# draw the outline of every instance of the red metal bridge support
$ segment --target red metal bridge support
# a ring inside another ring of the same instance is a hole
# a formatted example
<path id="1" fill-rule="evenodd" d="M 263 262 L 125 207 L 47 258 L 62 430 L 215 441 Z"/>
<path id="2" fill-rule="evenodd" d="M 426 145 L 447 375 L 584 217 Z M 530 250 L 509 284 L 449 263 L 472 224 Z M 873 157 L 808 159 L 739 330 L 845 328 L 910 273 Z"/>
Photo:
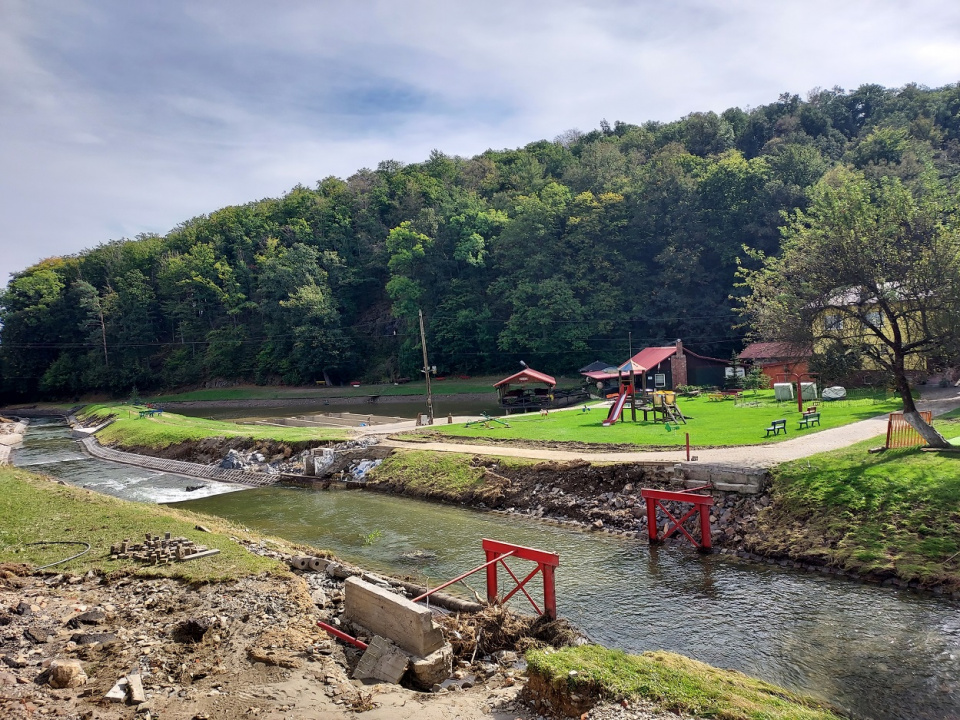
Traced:
<path id="1" fill-rule="evenodd" d="M 517 591 L 522 591 L 539 615 L 544 614 L 554 620 L 557 616 L 555 582 L 555 570 L 559 565 L 559 555 L 535 549 L 483 538 L 482 544 L 486 557 L 486 577 L 487 599 L 491 604 L 498 601 L 498 588 L 497 567 L 500 563 L 517 584 L 500 602 L 506 603 Z M 544 608 L 542 612 L 523 586 L 539 572 L 543 574 L 543 588 Z M 517 578 L 504 560 L 511 556 L 537 563 L 537 567 L 526 576 L 522 581 Z"/>
<path id="2" fill-rule="evenodd" d="M 646 501 L 648 532 L 650 544 L 662 542 L 679 530 L 696 548 L 707 552 L 711 550 L 710 509 L 714 502 L 712 496 L 695 494 L 691 492 L 679 492 L 643 489 L 640 496 Z M 678 520 L 660 501 L 669 501 L 693 504 L 693 507 Z M 699 514 L 701 541 L 697 541 L 682 525 L 694 514 Z M 657 508 L 663 511 L 672 523 L 660 538 L 657 519 Z"/>

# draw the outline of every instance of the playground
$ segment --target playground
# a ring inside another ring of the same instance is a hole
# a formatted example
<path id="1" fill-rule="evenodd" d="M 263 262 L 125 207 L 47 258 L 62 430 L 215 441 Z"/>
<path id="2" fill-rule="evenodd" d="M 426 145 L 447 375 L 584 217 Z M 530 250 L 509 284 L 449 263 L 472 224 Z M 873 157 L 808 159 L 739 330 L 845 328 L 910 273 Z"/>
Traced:
<path id="1" fill-rule="evenodd" d="M 773 390 L 759 390 L 717 399 L 709 395 L 687 397 L 666 395 L 662 400 L 676 408 L 666 413 L 653 411 L 658 400 L 652 398 L 647 402 L 638 400 L 635 416 L 628 402 L 621 402 L 617 413 L 617 401 L 596 401 L 561 410 L 510 416 L 509 423 L 493 422 L 433 426 L 433 431 L 454 437 L 606 445 L 629 445 L 647 447 L 677 447 L 685 445 L 688 432 L 692 448 L 698 448 L 775 443 L 900 410 L 902 403 L 898 397 L 873 390 L 852 391 L 845 400 L 804 402 L 804 411 L 815 405 L 819 423 L 811 422 L 806 412 L 800 412 L 796 401 L 776 401 Z M 777 433 L 767 431 L 774 423 L 782 420 Z"/>

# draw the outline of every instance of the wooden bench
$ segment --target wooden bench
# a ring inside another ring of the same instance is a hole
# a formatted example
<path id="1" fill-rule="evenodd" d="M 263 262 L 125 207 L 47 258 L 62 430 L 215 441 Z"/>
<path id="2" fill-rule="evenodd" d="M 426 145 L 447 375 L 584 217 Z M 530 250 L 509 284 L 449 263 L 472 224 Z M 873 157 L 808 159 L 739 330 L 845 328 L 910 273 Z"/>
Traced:
<path id="1" fill-rule="evenodd" d="M 799 421 L 798 429 L 802 429 L 810 427 L 814 425 L 820 425 L 820 412 L 813 412 L 811 413 L 806 413 Z"/>
<path id="2" fill-rule="evenodd" d="M 786 419 L 780 419 L 772 421 L 771 426 L 766 428 L 766 436 L 769 437 L 771 433 L 777 436 L 781 431 L 785 434 L 787 434 L 786 423 Z"/>
<path id="3" fill-rule="evenodd" d="M 708 401 L 717 401 L 715 402 L 723 401 L 725 398 L 724 393 L 711 393 L 707 395 Z"/>

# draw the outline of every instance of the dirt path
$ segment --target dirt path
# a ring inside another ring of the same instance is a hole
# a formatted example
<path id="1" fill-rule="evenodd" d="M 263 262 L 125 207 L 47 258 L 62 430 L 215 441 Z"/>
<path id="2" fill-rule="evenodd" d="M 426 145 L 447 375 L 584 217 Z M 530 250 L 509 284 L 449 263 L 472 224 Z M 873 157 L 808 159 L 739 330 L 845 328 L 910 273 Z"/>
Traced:
<path id="1" fill-rule="evenodd" d="M 697 450 L 698 461 L 742 467 L 768 467 L 827 451 L 839 449 L 883 434 L 886 430 L 886 414 L 877 417 L 836 428 L 811 433 L 778 443 Z M 656 462 L 673 463 L 686 461 L 685 451 L 590 452 L 469 444 L 434 442 L 408 442 L 385 438 L 381 444 L 399 448 L 560 461 L 582 460 L 593 463 L 612 462 Z M 927 389 L 924 399 L 918 403 L 918 409 L 932 411 L 935 416 L 960 407 L 960 389 L 952 387 Z M 375 433 L 404 431 L 415 429 L 411 423 L 371 428 Z M 454 422 L 466 422 L 472 418 L 454 418 Z"/>

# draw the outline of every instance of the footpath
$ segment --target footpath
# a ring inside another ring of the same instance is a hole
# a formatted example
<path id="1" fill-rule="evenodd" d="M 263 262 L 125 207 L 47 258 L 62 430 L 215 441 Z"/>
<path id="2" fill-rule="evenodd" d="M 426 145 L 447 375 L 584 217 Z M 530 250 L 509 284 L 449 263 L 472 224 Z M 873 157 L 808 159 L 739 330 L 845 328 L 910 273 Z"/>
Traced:
<path id="1" fill-rule="evenodd" d="M 887 425 L 887 414 L 836 428 L 824 430 L 779 442 L 757 445 L 700 449 L 691 452 L 698 457 L 698 462 L 743 468 L 769 468 L 782 463 L 841 448 L 885 434 Z M 385 437 L 380 443 L 385 446 L 398 448 L 559 461 L 583 460 L 591 463 L 617 462 L 686 463 L 686 452 L 682 449 L 668 451 L 592 452 L 559 450 L 540 448 L 460 443 L 404 441 Z M 952 387 L 926 389 L 923 399 L 917 403 L 918 410 L 929 410 L 936 416 L 960 407 L 960 389 Z M 377 426 L 366 429 L 368 434 L 385 434 L 416 429 L 413 423 L 397 424 L 389 426 Z M 477 418 L 454 418 L 454 423 L 465 422 Z"/>

